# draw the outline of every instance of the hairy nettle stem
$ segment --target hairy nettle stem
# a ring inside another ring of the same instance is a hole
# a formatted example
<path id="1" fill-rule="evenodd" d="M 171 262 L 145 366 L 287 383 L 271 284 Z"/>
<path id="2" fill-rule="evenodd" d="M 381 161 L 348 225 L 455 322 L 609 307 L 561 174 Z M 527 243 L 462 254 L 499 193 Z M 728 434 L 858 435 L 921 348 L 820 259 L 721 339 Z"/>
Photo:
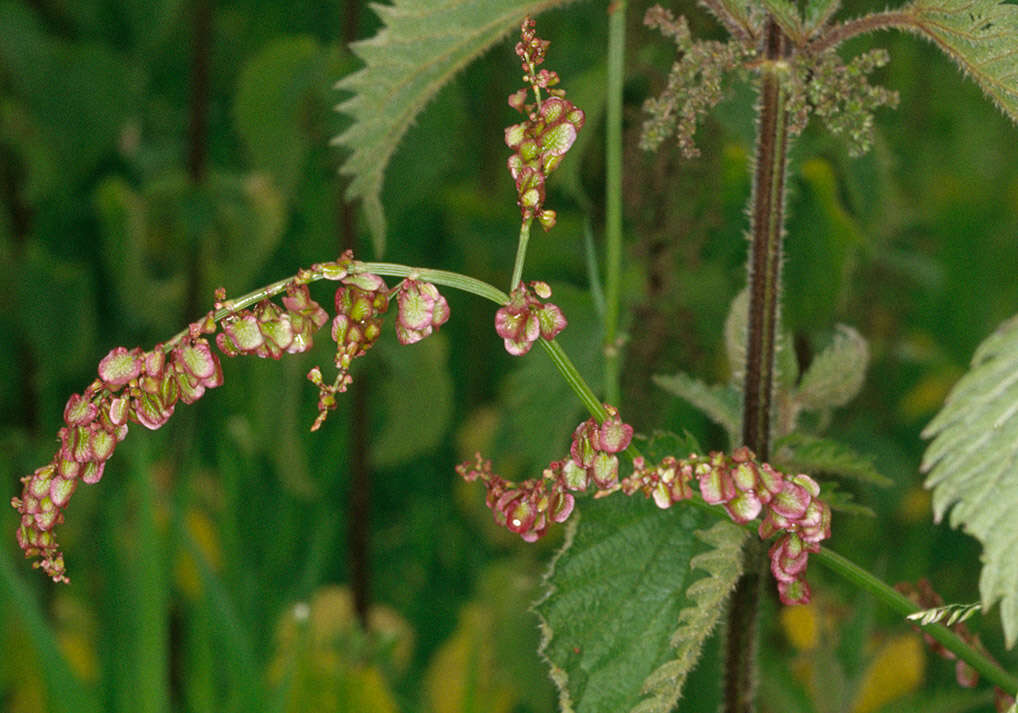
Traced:
<path id="1" fill-rule="evenodd" d="M 765 461 L 769 459 L 770 424 L 777 328 L 779 318 L 780 280 L 789 120 L 783 79 L 787 71 L 787 40 L 773 21 L 768 21 L 765 30 L 758 113 L 758 126 L 752 200 L 749 270 L 749 312 L 743 404 L 743 443 Z M 745 575 L 740 579 L 732 596 L 728 620 L 724 696 L 726 713 L 749 713 L 755 709 L 756 623 L 763 563 L 759 548 L 751 547 L 746 550 Z"/>
<path id="2" fill-rule="evenodd" d="M 764 460 L 769 459 L 770 421 L 777 328 L 779 312 L 786 165 L 788 148 L 788 115 L 783 77 L 789 68 L 785 58 L 785 40 L 775 23 L 768 23 L 766 38 L 766 54 L 761 69 L 761 84 L 758 108 L 758 129 L 752 198 L 749 273 L 749 308 L 743 412 L 743 443 Z"/>

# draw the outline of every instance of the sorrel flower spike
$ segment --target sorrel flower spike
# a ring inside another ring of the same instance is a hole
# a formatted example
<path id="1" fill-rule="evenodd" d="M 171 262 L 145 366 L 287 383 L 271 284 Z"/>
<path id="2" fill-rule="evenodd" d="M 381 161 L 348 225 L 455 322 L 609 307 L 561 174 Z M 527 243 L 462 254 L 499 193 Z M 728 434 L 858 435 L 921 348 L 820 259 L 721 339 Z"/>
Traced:
<path id="1" fill-rule="evenodd" d="M 558 167 L 564 156 L 572 146 L 585 120 L 584 112 L 565 99 L 565 90 L 554 88 L 560 81 L 556 72 L 536 68 L 544 61 L 549 42 L 536 36 L 534 18 L 527 17 L 521 25 L 521 41 L 516 44 L 515 50 L 521 61 L 525 86 L 509 96 L 508 104 L 528 117 L 525 121 L 508 127 L 505 132 L 505 142 L 514 152 L 506 162 L 517 189 L 517 201 L 525 224 L 536 217 L 547 232 L 555 224 L 556 212 L 544 208 L 546 178 Z M 526 99 L 531 90 L 536 101 L 527 104 Z M 549 97 L 542 99 L 542 88 L 548 93 Z"/>
<path id="2" fill-rule="evenodd" d="M 551 290 L 547 283 L 533 280 L 528 286 L 521 283 L 510 295 L 510 301 L 495 313 L 495 328 L 498 335 L 503 338 L 505 347 L 508 353 L 517 356 L 526 354 L 538 338 L 553 339 L 567 326 L 567 321 L 560 308 L 553 304 L 540 301 L 551 297 Z"/>
<path id="3" fill-rule="evenodd" d="M 190 326 L 185 336 L 170 347 L 161 344 L 146 352 L 141 349 L 114 348 L 99 362 L 97 379 L 81 394 L 71 395 L 64 409 L 64 427 L 58 431 L 60 446 L 50 462 L 21 479 L 23 486 L 21 497 L 10 502 L 20 515 L 16 538 L 26 556 L 42 558 L 33 566 L 41 567 L 55 582 L 67 582 L 64 559 L 53 531 L 64 519 L 63 512 L 79 483 L 96 484 L 102 479 L 106 463 L 127 434 L 130 421 L 154 430 L 162 426 L 174 412 L 177 402 L 192 403 L 202 396 L 206 389 L 222 385 L 223 379 L 220 363 L 203 335 L 215 330 L 215 323 L 207 317 Z"/>
<path id="4" fill-rule="evenodd" d="M 574 432 L 569 457 L 550 463 L 539 478 L 516 484 L 493 473 L 490 463 L 477 454 L 474 461 L 461 464 L 456 470 L 467 481 L 481 480 L 487 489 L 486 505 L 491 509 L 496 522 L 531 542 L 543 536 L 551 522 L 563 522 L 574 509 L 574 492 L 585 492 L 593 484 L 598 498 L 619 491 L 630 496 L 640 491 L 662 509 L 695 497 L 697 490 L 705 503 L 722 505 L 732 521 L 743 525 L 766 513 L 757 530 L 763 540 L 779 534 L 770 549 L 770 563 L 781 600 L 786 605 L 807 603 L 812 595 L 805 577 L 809 554 L 820 551 L 820 542 L 830 536 L 831 510 L 820 498 L 820 486 L 806 474 L 786 476 L 766 463 L 757 463 L 754 453 L 743 446 L 730 455 L 719 452 L 677 458 L 670 455 L 655 465 L 647 465 L 642 455 L 633 459 L 634 473 L 620 480 L 618 454 L 628 448 L 634 434 L 631 426 L 623 422 L 616 409 L 605 403 L 606 417 L 601 423 L 592 418 L 579 424 Z"/>
<path id="5" fill-rule="evenodd" d="M 408 345 L 420 341 L 430 335 L 450 318 L 450 310 L 447 302 L 434 284 L 407 278 L 398 289 L 397 308 L 396 335 L 401 344 Z"/>

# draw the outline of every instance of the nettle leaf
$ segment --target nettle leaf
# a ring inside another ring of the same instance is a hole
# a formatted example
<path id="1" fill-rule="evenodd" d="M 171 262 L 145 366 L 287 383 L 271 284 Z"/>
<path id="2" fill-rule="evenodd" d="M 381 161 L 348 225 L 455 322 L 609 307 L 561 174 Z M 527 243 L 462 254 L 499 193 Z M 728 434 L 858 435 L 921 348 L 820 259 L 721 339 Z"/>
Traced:
<path id="1" fill-rule="evenodd" d="M 936 520 L 940 521 L 949 509 L 951 527 L 961 527 L 980 541 L 984 547 L 980 589 L 984 610 L 1000 600 L 1004 633 L 1009 649 L 1018 639 L 1018 559 L 1014 554 L 1018 546 L 1018 441 L 1018 320 L 1017 316 L 1005 322 L 979 346 L 973 358 L 971 369 L 952 390 L 940 412 L 923 432 L 923 437 L 934 437 L 922 460 L 922 470 L 930 473 L 924 486 L 933 490 L 933 507 Z"/>
<path id="2" fill-rule="evenodd" d="M 904 8 L 908 18 L 903 24 L 903 28 L 931 40 L 958 64 L 964 73 L 974 79 L 996 106 L 1018 124 L 1018 5 L 994 0 L 917 0 Z"/>
<path id="3" fill-rule="evenodd" d="M 654 383 L 670 393 L 685 400 L 699 409 L 713 421 L 725 429 L 732 443 L 736 443 L 741 428 L 740 397 L 738 391 L 730 385 L 709 385 L 682 372 L 671 375 L 656 375 L 652 377 Z"/>
<path id="4" fill-rule="evenodd" d="M 832 511 L 853 515 L 858 515 L 876 518 L 876 513 L 869 507 L 855 502 L 855 494 L 848 491 L 840 490 L 835 482 L 821 483 L 821 499 L 830 506 Z"/>
<path id="5" fill-rule="evenodd" d="M 749 296 L 748 288 L 744 288 L 732 301 L 724 328 L 726 351 L 731 372 L 731 384 L 740 388 L 744 382 L 748 331 L 748 318 Z M 775 374 L 778 385 L 791 389 L 798 377 L 798 367 L 792 343 L 788 334 L 780 329 L 777 339 L 777 352 L 775 358 Z"/>
<path id="6" fill-rule="evenodd" d="M 865 482 L 882 487 L 887 487 L 894 483 L 891 479 L 877 471 L 871 458 L 840 442 L 803 433 L 796 432 L 780 438 L 774 445 L 775 461 L 776 466 L 785 471 L 804 472 L 811 475 L 833 475 Z"/>
<path id="7" fill-rule="evenodd" d="M 686 677 L 697 664 L 704 644 L 721 618 L 728 597 L 742 572 L 742 546 L 748 534 L 745 530 L 730 522 L 720 521 L 708 530 L 695 532 L 696 537 L 712 548 L 692 558 L 689 565 L 692 569 L 705 571 L 709 575 L 696 581 L 686 589 L 685 596 L 692 603 L 679 613 L 680 626 L 672 636 L 671 643 L 675 650 L 672 659 L 658 667 L 644 683 L 644 691 L 650 696 L 633 709 L 632 713 L 669 713 L 679 700 Z"/>
<path id="8" fill-rule="evenodd" d="M 805 8 L 805 25 L 807 31 L 811 31 L 821 27 L 837 12 L 840 7 L 840 0 L 807 0 Z"/>
<path id="9" fill-rule="evenodd" d="M 340 170 L 352 178 L 347 194 L 350 199 L 361 198 L 377 255 L 384 253 L 385 221 L 380 198 L 385 170 L 392 155 L 414 118 L 441 87 L 482 52 L 520 24 L 524 16 L 537 14 L 549 8 L 564 4 L 569 0 L 398 0 L 392 5 L 371 4 L 385 25 L 373 38 L 355 43 L 350 47 L 367 66 L 340 81 L 336 88 L 352 92 L 353 96 L 337 108 L 352 117 L 354 124 L 332 141 L 353 151 Z M 507 71 L 517 71 L 516 58 L 507 58 Z"/>
<path id="10" fill-rule="evenodd" d="M 670 641 L 682 611 L 692 604 L 683 593 L 697 578 L 689 563 L 704 548 L 694 533 L 712 519 L 702 511 L 679 507 L 661 511 L 642 498 L 614 497 L 581 502 L 567 529 L 565 544 L 553 561 L 545 581 L 546 595 L 533 608 L 540 617 L 543 639 L 540 651 L 550 666 L 550 676 L 558 687 L 560 708 L 563 713 L 617 713 L 632 710 L 640 701 L 645 680 L 674 656 Z"/>
<path id="11" fill-rule="evenodd" d="M 857 331 L 845 325 L 839 325 L 833 340 L 812 362 L 804 374 L 794 396 L 797 403 L 805 409 L 815 411 L 844 405 L 857 395 L 863 384 L 869 357 L 867 342 Z"/>
<path id="12" fill-rule="evenodd" d="M 793 40 L 800 41 L 804 36 L 802 24 L 796 5 L 788 0 L 762 0 L 762 4 L 770 13 L 780 28 Z"/>
<path id="13" fill-rule="evenodd" d="M 544 581 L 545 596 L 533 607 L 540 618 L 543 639 L 540 651 L 551 667 L 551 677 L 559 688 L 561 711 L 585 713 L 668 710 L 678 700 L 686 674 L 696 665 L 702 646 L 722 609 L 721 604 L 741 565 L 741 540 L 735 544 L 737 533 L 721 528 L 698 534 L 697 530 L 718 522 L 705 512 L 679 506 L 662 512 L 644 498 L 615 497 L 582 501 L 567 530 L 566 543 L 556 556 Z M 656 431 L 652 438 L 635 437 L 649 463 L 669 455 L 682 456 L 699 449 L 694 438 Z M 693 568 L 708 571 L 707 578 Z"/>
<path id="14" fill-rule="evenodd" d="M 735 296 L 731 303 L 724 327 L 726 353 L 729 363 L 732 384 L 740 387 L 744 383 L 745 373 L 747 334 L 748 330 L 748 308 L 749 296 L 748 289 L 744 289 Z"/>

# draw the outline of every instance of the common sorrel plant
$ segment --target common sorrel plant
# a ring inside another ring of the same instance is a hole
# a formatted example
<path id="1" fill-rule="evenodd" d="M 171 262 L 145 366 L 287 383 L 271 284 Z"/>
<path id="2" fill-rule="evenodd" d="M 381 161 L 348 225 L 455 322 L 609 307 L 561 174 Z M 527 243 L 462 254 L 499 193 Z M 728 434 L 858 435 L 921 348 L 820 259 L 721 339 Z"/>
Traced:
<path id="1" fill-rule="evenodd" d="M 530 353 L 537 344 L 590 417 L 577 423 L 552 460 L 517 483 L 481 452 L 453 468 L 467 482 L 479 481 L 495 523 L 530 543 L 564 530 L 533 610 L 540 620 L 541 647 L 562 711 L 670 711 L 678 705 L 688 678 L 698 665 L 720 673 L 722 709 L 731 713 L 784 706 L 758 699 L 760 612 L 812 604 L 820 588 L 806 580 L 811 560 L 892 610 L 902 630 L 918 625 L 934 652 L 955 661 L 958 685 L 972 688 L 985 678 L 998 710 L 1013 709 L 1018 683 L 963 621 L 1000 602 L 1004 649 L 1018 641 L 1018 565 L 1012 554 L 1018 531 L 1013 493 L 1018 482 L 1018 323 L 1013 318 L 986 340 L 926 435 L 933 438 L 923 464 L 937 519 L 948 513 L 984 546 L 978 604 L 945 604 L 929 581 L 892 587 L 836 550 L 840 515 L 866 510 L 850 500 L 845 479 L 886 485 L 873 460 L 823 431 L 862 388 L 871 349 L 859 330 L 839 324 L 828 344 L 812 355 L 782 324 L 788 192 L 797 161 L 791 150 L 815 117 L 856 158 L 874 148 L 876 111 L 897 106 L 899 95 L 870 81 L 891 59 L 882 48 L 843 58 L 844 42 L 876 30 L 902 29 L 932 41 L 962 67 L 1009 118 L 1018 122 L 1018 7 L 990 0 L 935 5 L 927 0 L 841 22 L 835 0 L 701 1 L 726 32 L 728 39 L 694 40 L 688 19 L 656 5 L 647 11 L 644 22 L 674 42 L 678 53 L 659 95 L 646 100 L 640 148 L 695 159 L 705 151 L 696 141 L 697 128 L 741 85 L 755 91 L 755 138 L 750 168 L 747 285 L 731 303 L 724 326 L 728 382 L 712 386 L 683 372 L 653 375 L 652 383 L 700 409 L 718 428 L 706 449 L 678 423 L 627 407 L 624 384 L 646 376 L 626 367 L 627 351 L 643 337 L 639 320 L 627 321 L 623 261 L 623 102 L 626 2 L 609 5 L 603 107 L 580 107 L 571 80 L 548 67 L 551 42 L 538 36 L 533 14 L 558 3 L 479 1 L 450 5 L 406 0 L 377 9 L 387 26 L 373 39 L 354 46 L 366 66 L 339 83 L 351 95 L 339 108 L 354 121 L 335 141 L 352 152 L 342 171 L 351 178 L 348 195 L 361 201 L 377 255 L 387 246 L 381 198 L 386 165 L 412 121 L 438 89 L 513 25 L 520 28 L 514 48 L 522 76 L 505 103 L 523 119 L 488 138 L 501 143 L 520 221 L 514 260 L 501 266 L 508 292 L 481 279 L 444 269 L 358 259 L 351 249 L 237 298 L 216 287 L 212 308 L 174 336 L 150 348 L 113 346 L 97 364 L 95 380 L 66 400 L 56 451 L 23 480 L 15 498 L 17 544 L 54 582 L 67 583 L 76 566 L 67 561 L 56 538 L 77 488 L 115 477 L 114 453 L 138 425 L 154 431 L 166 426 L 180 404 L 195 404 L 215 387 L 229 388 L 232 357 L 286 360 L 311 350 L 328 327 L 334 365 L 305 372 L 317 392 L 317 416 L 307 418 L 317 438 L 328 438 L 327 416 L 343 407 L 388 328 L 404 348 L 437 338 L 453 316 L 443 288 L 459 290 L 495 303 L 473 340 L 492 339 L 512 358 L 543 359 Z M 596 357 L 604 379 L 593 387 L 563 347 L 573 316 L 544 276 L 528 270 L 528 249 L 541 251 L 540 240 L 568 240 L 552 190 L 593 126 L 596 115 L 604 126 L 604 261 L 595 260 L 591 240 L 587 270 L 601 322 L 599 342 L 582 347 Z M 348 656 L 341 690 L 370 690 L 370 683 L 350 684 L 381 646 L 340 625 Z M 279 631 L 280 649 L 295 645 L 293 629 L 314 615 L 306 604 Z M 320 282 L 336 283 L 322 306 L 311 294 Z M 540 423 L 548 414 L 509 412 L 506 417 Z M 206 180 L 198 160 L 189 178 L 194 187 Z M 505 710 L 495 694 L 476 709 Z M 874 710 L 879 704 L 856 702 L 854 710 Z M 378 626 L 359 610 L 359 626 Z M 839 692 L 813 690 L 819 702 Z"/>

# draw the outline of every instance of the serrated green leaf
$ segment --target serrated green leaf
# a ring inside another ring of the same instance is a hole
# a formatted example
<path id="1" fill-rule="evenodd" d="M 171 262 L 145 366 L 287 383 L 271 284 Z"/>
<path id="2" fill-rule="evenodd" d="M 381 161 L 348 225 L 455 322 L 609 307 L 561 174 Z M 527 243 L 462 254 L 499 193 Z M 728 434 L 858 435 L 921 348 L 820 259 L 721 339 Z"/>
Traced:
<path id="1" fill-rule="evenodd" d="M 737 443 L 741 426 L 740 397 L 738 392 L 734 387 L 727 385 L 709 385 L 682 372 L 671 375 L 654 375 L 652 378 L 655 384 L 672 394 L 685 400 L 699 409 L 713 421 L 725 429 L 732 444 Z"/>
<path id="2" fill-rule="evenodd" d="M 545 582 L 546 594 L 534 607 L 541 620 L 543 639 L 540 651 L 550 665 L 552 678 L 558 686 L 560 707 L 564 713 L 616 713 L 630 710 L 640 702 L 642 687 L 648 676 L 673 657 L 670 642 L 680 614 L 690 604 L 683 593 L 696 578 L 690 569 L 690 561 L 703 549 L 693 532 L 708 523 L 711 517 L 702 511 L 678 507 L 663 512 L 643 498 L 614 497 L 580 502 L 567 531 L 566 543 L 553 561 Z"/>
<path id="3" fill-rule="evenodd" d="M 931 40 L 958 64 L 963 73 L 973 78 L 997 107 L 1013 121 L 1018 123 L 1018 6 L 1006 1 L 988 0 L 917 0 L 903 9 L 907 17 L 902 28 Z"/>
<path id="4" fill-rule="evenodd" d="M 807 0 L 805 10 L 805 25 L 808 32 L 819 28 L 826 24 L 841 6 L 839 0 Z"/>
<path id="5" fill-rule="evenodd" d="M 748 302 L 749 298 L 748 289 L 744 289 L 735 296 L 731 303 L 724 327 L 726 354 L 728 359 L 732 383 L 737 386 L 742 386 L 745 376 L 746 348 L 748 325 Z"/>
<path id="6" fill-rule="evenodd" d="M 338 82 L 337 87 L 354 93 L 337 108 L 352 117 L 354 123 L 333 141 L 353 151 L 340 171 L 352 178 L 347 194 L 350 199 L 361 198 L 378 257 L 384 253 L 385 221 L 380 198 L 386 165 L 413 120 L 440 88 L 477 56 L 519 24 L 525 15 L 535 15 L 569 0 L 397 0 L 394 5 L 371 4 L 385 25 L 373 38 L 352 44 L 351 49 L 367 66 Z M 506 72 L 519 71 L 514 57 L 507 57 Z"/>
<path id="7" fill-rule="evenodd" d="M 748 317 L 749 297 L 748 288 L 744 288 L 732 301 L 724 327 L 726 350 L 731 372 L 731 384 L 740 388 L 744 380 L 746 356 L 746 344 L 748 333 Z M 777 352 L 775 360 L 776 377 L 778 385 L 790 389 L 798 377 L 798 367 L 791 341 L 787 333 L 779 328 L 779 335 L 777 339 Z"/>
<path id="8" fill-rule="evenodd" d="M 759 32 L 760 18 L 756 3 L 743 0 L 717 0 L 717 6 L 711 1 L 700 0 L 699 4 L 713 15 L 723 24 L 727 26 L 733 18 L 737 25 L 745 30 L 748 34 L 753 35 Z"/>
<path id="9" fill-rule="evenodd" d="M 982 343 L 974 355 L 971 368 L 952 390 L 942 409 L 922 433 L 924 437 L 933 438 L 923 457 L 922 470 L 929 473 L 925 486 L 933 490 L 933 510 L 938 522 L 950 510 L 952 527 L 960 527 L 980 541 L 984 547 L 980 589 L 983 605 L 986 610 L 1000 599 L 1004 633 L 1009 649 L 1018 639 L 1018 559 L 1013 555 L 1018 547 L 1018 519 L 1014 514 L 1018 508 L 1018 317 L 1012 317 Z"/>
<path id="10" fill-rule="evenodd" d="M 648 462 L 658 462 L 667 456 L 681 457 L 693 453 L 699 453 L 703 450 L 693 435 L 685 431 L 681 436 L 669 431 L 655 430 L 651 437 L 638 433 L 634 435 L 634 441 Z"/>
<path id="11" fill-rule="evenodd" d="M 892 480 L 877 471 L 871 458 L 860 453 L 848 445 L 832 440 L 797 432 L 779 439 L 775 444 L 775 464 L 784 471 L 804 472 L 808 474 L 828 474 L 870 483 L 882 487 L 887 487 L 893 484 Z"/>
<path id="12" fill-rule="evenodd" d="M 821 485 L 821 500 L 830 506 L 833 511 L 854 515 L 861 515 L 869 517 L 876 517 L 876 513 L 869 507 L 856 503 L 854 493 L 846 491 L 840 490 L 835 483 L 825 483 Z"/>
<path id="13" fill-rule="evenodd" d="M 804 36 L 802 24 L 796 5 L 788 0 L 762 0 L 762 4 L 770 13 L 780 28 L 793 40 L 799 42 Z"/>
<path id="14" fill-rule="evenodd" d="M 649 696 L 633 709 L 631 713 L 669 713 L 679 700 L 687 676 L 699 659 L 703 645 L 714 629 L 723 614 L 725 603 L 742 572 L 742 546 L 748 534 L 745 530 L 729 522 L 719 521 L 707 531 L 697 531 L 696 537 L 712 549 L 692 558 L 689 565 L 692 569 L 705 571 L 709 575 L 696 581 L 686 589 L 686 597 L 692 603 L 679 614 L 680 625 L 671 638 L 671 643 L 675 650 L 672 659 L 658 667 L 644 682 L 644 692 Z"/>
<path id="15" fill-rule="evenodd" d="M 838 325 L 838 330 L 832 342 L 815 358 L 807 369 L 794 395 L 794 399 L 802 408 L 815 411 L 844 405 L 858 393 L 864 381 L 869 355 L 867 342 L 857 331 L 845 325 Z"/>

